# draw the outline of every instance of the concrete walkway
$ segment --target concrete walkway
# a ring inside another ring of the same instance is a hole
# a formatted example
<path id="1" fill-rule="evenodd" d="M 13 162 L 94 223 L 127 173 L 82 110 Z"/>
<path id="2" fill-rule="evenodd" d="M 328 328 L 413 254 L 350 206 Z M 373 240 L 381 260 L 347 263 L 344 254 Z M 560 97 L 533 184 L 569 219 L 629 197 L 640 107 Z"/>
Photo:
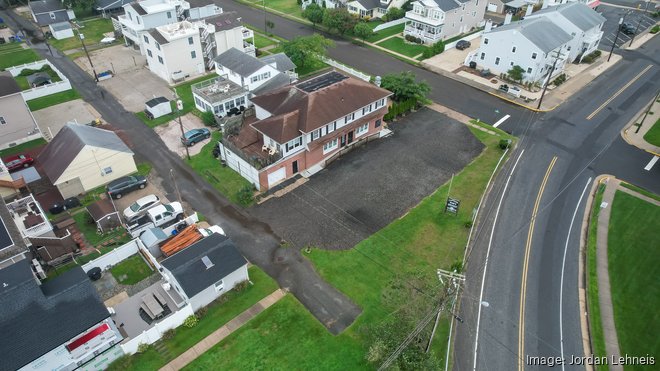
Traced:
<path id="1" fill-rule="evenodd" d="M 630 144 L 657 156 L 660 156 L 660 147 L 647 142 L 644 137 L 649 130 L 653 127 L 659 116 L 660 112 L 660 105 L 659 98 L 657 95 L 650 103 L 643 108 L 625 128 L 622 132 L 623 139 Z M 638 130 L 637 125 L 641 125 L 638 132 L 635 131 Z M 647 110 L 650 112 L 646 115 Z M 649 105 L 651 106 L 649 111 Z"/>
<path id="2" fill-rule="evenodd" d="M 621 186 L 621 181 L 610 176 L 607 181 L 601 204 L 607 206 L 601 207 L 597 223 L 597 274 L 600 312 L 606 350 L 606 354 L 611 355 L 621 355 L 615 326 L 611 294 L 608 264 L 608 233 L 610 217 L 615 194 L 618 190 L 660 207 L 660 202 L 656 200 L 624 187 Z M 622 365 L 610 365 L 610 370 L 615 371 L 623 370 Z"/>
<path id="3" fill-rule="evenodd" d="M 212 333 L 176 358 L 160 369 L 162 371 L 173 371 L 182 369 L 212 347 L 220 342 L 243 325 L 263 311 L 277 302 L 286 294 L 282 289 L 278 289 L 249 308 L 220 328 Z"/>

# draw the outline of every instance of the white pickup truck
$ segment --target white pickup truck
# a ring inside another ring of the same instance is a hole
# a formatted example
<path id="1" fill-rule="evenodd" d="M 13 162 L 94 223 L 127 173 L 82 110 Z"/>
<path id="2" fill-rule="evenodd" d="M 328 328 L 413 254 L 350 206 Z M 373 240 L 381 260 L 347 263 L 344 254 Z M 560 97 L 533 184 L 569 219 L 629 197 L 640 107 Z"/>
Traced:
<path id="1" fill-rule="evenodd" d="M 138 237 L 147 229 L 156 227 L 165 228 L 182 220 L 184 217 L 182 205 L 178 202 L 174 202 L 169 204 L 156 206 L 147 210 L 146 214 L 126 225 L 126 228 L 132 237 Z"/>

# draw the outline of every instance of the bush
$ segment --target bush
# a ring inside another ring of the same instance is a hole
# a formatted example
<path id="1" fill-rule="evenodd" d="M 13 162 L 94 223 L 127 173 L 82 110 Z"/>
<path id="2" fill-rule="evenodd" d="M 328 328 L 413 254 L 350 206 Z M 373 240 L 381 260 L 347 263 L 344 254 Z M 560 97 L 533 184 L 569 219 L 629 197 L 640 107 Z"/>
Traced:
<path id="1" fill-rule="evenodd" d="M 147 351 L 149 349 L 150 345 L 145 343 L 139 343 L 137 350 L 138 353 L 143 353 Z"/>
<path id="2" fill-rule="evenodd" d="M 199 309 L 195 314 L 196 317 L 201 319 L 201 318 L 205 317 L 208 311 L 208 309 L 207 307 L 203 307 Z"/>
<path id="3" fill-rule="evenodd" d="M 237 197 L 239 201 L 242 205 L 246 206 L 253 202 L 254 198 L 253 189 L 253 187 L 249 185 L 246 185 L 237 192 Z"/>
<path id="4" fill-rule="evenodd" d="M 656 25 L 651 28 L 650 33 L 655 34 L 659 32 L 660 30 L 660 25 Z"/>
<path id="5" fill-rule="evenodd" d="M 511 140 L 509 139 L 503 139 L 499 141 L 499 147 L 504 150 L 505 149 L 507 149 L 511 144 Z"/>
<path id="6" fill-rule="evenodd" d="M 204 124 L 204 125 L 209 126 L 214 126 L 216 125 L 215 114 L 211 111 L 205 111 L 201 113 L 201 117 Z"/>
<path id="7" fill-rule="evenodd" d="M 162 339 L 166 340 L 170 340 L 171 339 L 175 336 L 176 332 L 176 330 L 174 329 L 170 329 L 166 331 L 165 331 L 162 336 Z"/>
<path id="8" fill-rule="evenodd" d="M 469 228 L 468 229 L 472 227 L 473 223 L 472 221 L 468 221 L 464 223 L 465 228 Z"/>
<path id="9" fill-rule="evenodd" d="M 567 79 L 566 74 L 563 73 L 558 76 L 557 76 L 553 82 L 553 83 L 555 86 L 559 86 L 564 83 Z"/>
<path id="10" fill-rule="evenodd" d="M 236 284 L 233 289 L 234 290 L 238 292 L 241 292 L 248 288 L 249 284 L 250 284 L 248 280 L 244 280 Z"/>
<path id="11" fill-rule="evenodd" d="M 423 53 L 423 58 L 426 59 L 430 58 L 434 56 L 442 53 L 445 49 L 445 44 L 441 41 L 440 41 L 427 48 Z"/>
<path id="12" fill-rule="evenodd" d="M 599 50 L 597 50 L 582 58 L 582 62 L 590 64 L 594 61 L 599 57 L 601 56 L 601 51 Z"/>
<path id="13" fill-rule="evenodd" d="M 183 325 L 188 328 L 192 328 L 196 326 L 198 324 L 199 320 L 195 315 L 191 315 L 184 320 Z"/>

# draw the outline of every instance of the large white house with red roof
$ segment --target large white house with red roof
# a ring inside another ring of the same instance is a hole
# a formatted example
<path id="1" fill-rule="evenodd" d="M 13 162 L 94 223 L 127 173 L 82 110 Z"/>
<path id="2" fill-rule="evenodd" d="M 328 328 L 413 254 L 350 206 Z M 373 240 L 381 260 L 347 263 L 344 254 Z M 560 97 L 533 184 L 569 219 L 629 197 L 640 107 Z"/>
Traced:
<path id="1" fill-rule="evenodd" d="M 333 71 L 298 83 L 286 86 L 252 98 L 256 115 L 244 119 L 240 126 L 226 129 L 225 137 L 219 145 L 221 158 L 231 167 L 252 183 L 260 191 L 268 190 L 277 184 L 298 174 L 310 175 L 322 168 L 346 149 L 370 138 L 382 136 L 383 126 L 383 116 L 387 113 L 391 92 L 364 81 Z"/>

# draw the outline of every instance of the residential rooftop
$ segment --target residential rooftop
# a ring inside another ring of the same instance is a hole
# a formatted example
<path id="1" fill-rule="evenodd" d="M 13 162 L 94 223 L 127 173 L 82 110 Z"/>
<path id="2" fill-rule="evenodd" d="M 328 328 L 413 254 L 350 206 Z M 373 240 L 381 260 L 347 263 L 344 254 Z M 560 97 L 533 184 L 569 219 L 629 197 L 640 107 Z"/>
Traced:
<path id="1" fill-rule="evenodd" d="M 192 85 L 192 90 L 206 101 L 210 103 L 215 103 L 223 101 L 244 93 L 248 92 L 247 88 L 245 88 L 221 76 Z"/>

